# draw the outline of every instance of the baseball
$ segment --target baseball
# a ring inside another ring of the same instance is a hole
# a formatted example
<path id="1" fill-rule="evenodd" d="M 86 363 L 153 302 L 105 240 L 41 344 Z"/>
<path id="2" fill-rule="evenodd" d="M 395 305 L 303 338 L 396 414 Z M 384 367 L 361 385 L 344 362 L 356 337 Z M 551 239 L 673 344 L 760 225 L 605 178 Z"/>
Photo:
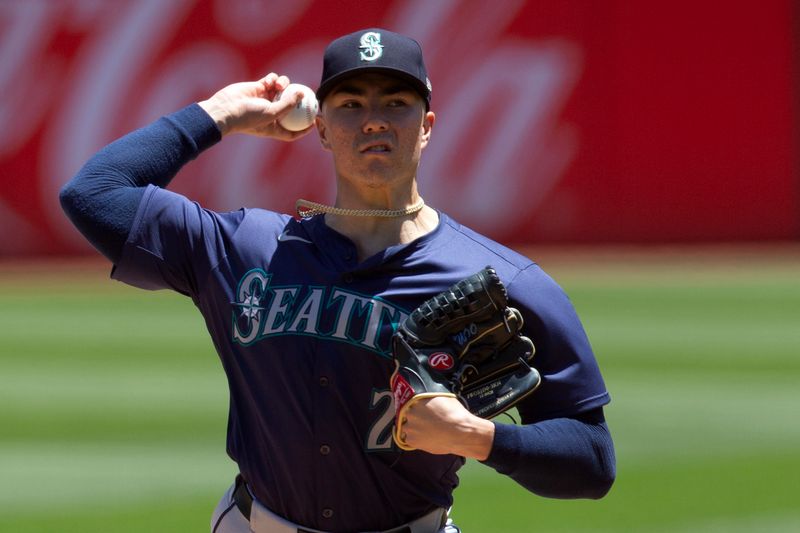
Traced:
<path id="1" fill-rule="evenodd" d="M 318 103 L 314 91 L 305 85 L 292 83 L 287 86 L 285 91 L 292 91 L 298 89 L 302 91 L 304 95 L 301 101 L 286 115 L 279 120 L 280 125 L 290 131 L 300 131 L 306 129 L 313 123 L 318 111 Z"/>

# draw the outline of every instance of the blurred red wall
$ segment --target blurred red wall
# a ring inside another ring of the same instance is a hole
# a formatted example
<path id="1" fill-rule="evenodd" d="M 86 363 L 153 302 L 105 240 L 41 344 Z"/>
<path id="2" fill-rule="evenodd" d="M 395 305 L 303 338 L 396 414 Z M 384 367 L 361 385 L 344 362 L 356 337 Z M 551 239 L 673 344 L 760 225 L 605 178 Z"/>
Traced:
<path id="1" fill-rule="evenodd" d="M 325 44 L 337 35 L 376 25 L 415 36 L 423 45 L 433 85 L 433 109 L 438 115 L 432 143 L 426 151 L 418 179 L 425 200 L 470 226 L 509 244 L 543 243 L 719 241 L 797 239 L 800 235 L 800 187 L 797 172 L 794 8 L 790 0 L 661 2 L 561 0 L 490 2 L 272 0 L 264 3 L 247 0 L 117 0 L 113 2 L 54 0 L 50 2 L 0 2 L 0 242 L 0 256 L 79 253 L 90 250 L 61 214 L 56 193 L 92 153 L 121 134 L 206 96 L 226 84 L 278 71 L 315 88 Z M 228 138 L 185 169 L 172 187 L 214 209 L 227 210 L 246 205 L 291 212 L 298 196 L 328 202 L 333 196 L 332 166 L 313 135 L 291 145 L 246 137 Z"/>

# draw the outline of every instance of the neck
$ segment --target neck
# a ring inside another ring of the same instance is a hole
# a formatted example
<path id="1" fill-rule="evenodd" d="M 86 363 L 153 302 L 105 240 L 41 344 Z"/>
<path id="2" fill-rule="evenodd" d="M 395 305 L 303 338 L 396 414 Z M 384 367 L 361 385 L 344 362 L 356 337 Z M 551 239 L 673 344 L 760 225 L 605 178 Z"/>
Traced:
<path id="1" fill-rule="evenodd" d="M 434 230 L 438 224 L 438 213 L 428 206 L 424 206 L 417 212 L 403 216 L 389 217 L 357 217 L 330 213 L 325 215 L 325 222 L 328 226 L 352 240 L 356 247 L 360 261 L 391 246 L 399 244 L 406 244 Z"/>

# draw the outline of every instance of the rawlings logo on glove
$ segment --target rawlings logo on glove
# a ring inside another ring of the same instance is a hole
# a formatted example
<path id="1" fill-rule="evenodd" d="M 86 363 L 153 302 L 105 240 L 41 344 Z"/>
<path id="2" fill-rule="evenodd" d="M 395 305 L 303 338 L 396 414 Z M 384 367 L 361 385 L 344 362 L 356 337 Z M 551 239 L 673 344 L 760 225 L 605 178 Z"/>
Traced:
<path id="1" fill-rule="evenodd" d="M 396 413 L 394 439 L 398 446 L 405 450 L 413 449 L 404 443 L 402 428 L 406 410 L 418 400 L 437 396 L 456 397 L 475 415 L 488 419 L 508 410 L 530 394 L 540 385 L 540 374 L 529 365 L 535 351 L 532 341 L 520 333 L 523 322 L 520 312 L 508 306 L 506 290 L 493 268 L 487 267 L 479 272 L 461 281 L 420 305 L 399 327 L 393 338 L 393 354 L 396 368 L 390 380 L 395 402 Z"/>

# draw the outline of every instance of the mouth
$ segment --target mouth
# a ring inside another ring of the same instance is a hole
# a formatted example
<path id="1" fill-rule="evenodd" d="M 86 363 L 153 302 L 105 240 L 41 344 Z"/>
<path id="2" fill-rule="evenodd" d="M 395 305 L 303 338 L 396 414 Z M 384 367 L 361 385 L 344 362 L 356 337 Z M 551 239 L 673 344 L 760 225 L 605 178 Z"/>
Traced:
<path id="1" fill-rule="evenodd" d="M 360 149 L 361 153 L 369 154 L 373 154 L 387 153 L 391 152 L 391 147 L 388 143 L 378 142 L 366 144 L 361 150 Z"/>

